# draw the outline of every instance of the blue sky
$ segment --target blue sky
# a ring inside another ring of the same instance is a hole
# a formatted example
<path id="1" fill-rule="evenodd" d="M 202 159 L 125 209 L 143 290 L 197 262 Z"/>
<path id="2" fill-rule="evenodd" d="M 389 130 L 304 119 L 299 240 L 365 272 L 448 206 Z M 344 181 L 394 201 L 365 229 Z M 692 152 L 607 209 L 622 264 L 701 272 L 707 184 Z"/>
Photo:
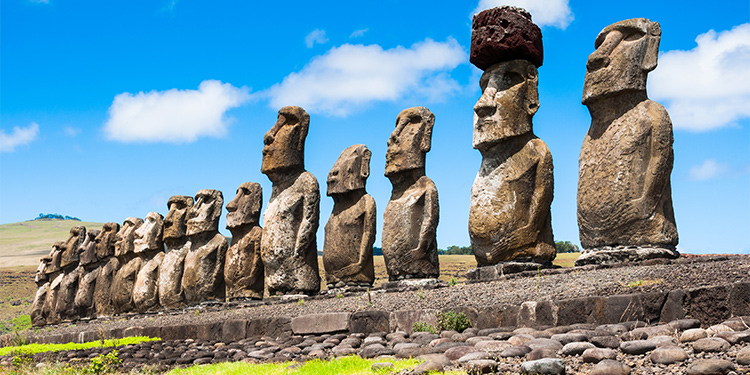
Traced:
<path id="1" fill-rule="evenodd" d="M 322 190 L 319 249 L 323 242 L 323 228 L 334 204 L 325 194 L 325 177 L 342 150 L 353 144 L 365 143 L 373 152 L 367 190 L 376 200 L 380 218 L 390 195 L 390 182 L 383 176 L 386 142 L 400 110 L 424 105 L 436 115 L 432 148 L 427 157 L 427 175 L 435 181 L 440 197 L 439 247 L 469 244 L 467 225 L 470 189 L 482 158 L 471 146 L 473 106 L 480 94 L 478 84 L 480 72 L 468 62 L 472 13 L 495 5 L 512 4 L 526 7 L 543 30 L 545 61 L 539 72 L 540 109 L 534 119 L 535 133 L 549 145 L 555 164 L 555 195 L 552 210 L 555 239 L 578 243 L 575 202 L 580 147 L 590 121 L 587 109 L 580 104 L 586 60 L 602 27 L 627 18 L 644 17 L 662 24 L 660 65 L 649 77 L 649 96 L 668 107 L 675 129 L 675 161 L 672 176 L 673 197 L 681 251 L 695 253 L 750 253 L 750 2 L 729 0 L 718 7 L 690 1 L 630 2 L 594 2 L 555 0 L 434 2 L 385 0 L 374 2 L 268 2 L 3 0 L 0 19 L 0 224 L 28 220 L 40 213 L 60 213 L 91 221 L 121 221 L 130 216 L 144 217 L 150 211 L 166 212 L 166 200 L 174 194 L 193 195 L 202 188 L 220 189 L 229 203 L 241 182 L 261 182 L 266 203 L 272 186 L 260 170 L 263 134 L 272 126 L 281 105 L 300 105 L 312 115 L 306 147 L 306 166 L 319 180 Z"/>

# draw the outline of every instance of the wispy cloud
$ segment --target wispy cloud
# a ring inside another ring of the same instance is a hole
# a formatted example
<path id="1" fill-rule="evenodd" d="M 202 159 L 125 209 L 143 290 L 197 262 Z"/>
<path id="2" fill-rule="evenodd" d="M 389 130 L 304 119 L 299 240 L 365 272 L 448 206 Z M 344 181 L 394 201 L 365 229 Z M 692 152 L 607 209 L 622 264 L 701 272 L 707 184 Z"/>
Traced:
<path id="1" fill-rule="evenodd" d="M 707 131 L 735 124 L 737 120 L 750 118 L 750 23 L 745 23 L 730 30 L 717 33 L 713 29 L 696 37 L 697 46 L 689 51 L 676 50 L 664 52 L 659 58 L 659 67 L 649 76 L 649 92 L 651 97 L 662 102 L 667 108 L 675 128 L 696 131 Z"/>
<path id="2" fill-rule="evenodd" d="M 49 4 L 49 0 L 29 0 L 29 2 L 33 3 L 44 4 Z"/>
<path id="3" fill-rule="evenodd" d="M 480 0 L 478 5 L 473 13 L 475 14 L 489 8 L 506 5 L 520 7 L 526 9 L 532 16 L 532 20 L 539 26 L 551 26 L 562 29 L 566 28 L 574 18 L 568 0 Z"/>
<path id="4" fill-rule="evenodd" d="M 305 38 L 305 41 L 307 48 L 312 48 L 314 44 L 325 44 L 328 40 L 325 31 L 320 29 L 316 29 L 308 34 Z"/>
<path id="5" fill-rule="evenodd" d="M 689 171 L 689 176 L 692 180 L 701 181 L 714 179 L 719 177 L 727 173 L 729 169 L 728 165 L 724 163 L 719 163 L 711 159 L 706 159 L 702 164 L 691 167 Z"/>
<path id="6" fill-rule="evenodd" d="M 169 0 L 164 6 L 162 9 L 162 11 L 170 13 L 174 13 L 176 7 L 179 1 L 180 0 Z"/>
<path id="7" fill-rule="evenodd" d="M 14 152 L 16 147 L 28 144 L 35 140 L 39 133 L 39 125 L 33 121 L 30 125 L 24 128 L 18 127 L 14 127 L 11 133 L 9 134 L 4 130 L 0 129 L 0 152 Z"/>
<path id="8" fill-rule="evenodd" d="M 73 137 L 77 136 L 80 132 L 81 131 L 80 129 L 69 126 L 66 126 L 63 130 L 63 131 L 66 136 Z"/>
<path id="9" fill-rule="evenodd" d="M 338 116 L 347 116 L 356 109 L 376 101 L 394 101 L 404 97 L 408 94 L 423 96 L 427 98 L 443 98 L 460 89 L 459 84 L 446 73 L 467 60 L 466 53 L 455 39 L 450 38 L 445 42 L 436 42 L 430 39 L 415 44 L 408 48 L 400 47 L 384 50 L 380 45 L 356 45 L 346 44 L 332 48 L 323 55 L 315 57 L 301 70 L 285 77 L 282 82 L 271 87 L 264 93 L 270 97 L 270 106 L 276 108 L 291 104 L 300 105 L 309 111 Z"/>
<path id="10" fill-rule="evenodd" d="M 362 29 L 356 30 L 350 34 L 350 38 L 357 38 L 362 36 L 370 29 L 366 28 L 364 29 Z"/>
<path id="11" fill-rule="evenodd" d="M 107 139 L 123 142 L 166 142 L 175 143 L 192 142 L 202 136 L 220 137 L 225 135 L 230 121 L 225 116 L 225 112 L 244 103 L 250 98 L 249 89 L 245 87 L 237 88 L 228 83 L 222 83 L 216 80 L 207 80 L 200 83 L 198 90 L 182 90 L 174 89 L 163 91 L 140 92 L 136 94 L 124 93 L 116 95 L 109 109 L 109 118 L 104 126 L 104 132 Z"/>

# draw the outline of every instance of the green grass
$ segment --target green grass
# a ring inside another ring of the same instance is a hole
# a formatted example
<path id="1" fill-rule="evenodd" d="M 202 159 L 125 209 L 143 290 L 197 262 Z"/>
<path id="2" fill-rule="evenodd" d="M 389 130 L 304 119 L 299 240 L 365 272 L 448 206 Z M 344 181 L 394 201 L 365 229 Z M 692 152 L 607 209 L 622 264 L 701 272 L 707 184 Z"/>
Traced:
<path id="1" fill-rule="evenodd" d="M 8 332 L 19 331 L 27 329 L 31 327 L 31 320 L 29 315 L 21 315 L 17 317 L 9 320 L 5 322 L 0 322 L 0 334 L 6 333 Z"/>
<path id="2" fill-rule="evenodd" d="M 67 350 L 79 350 L 97 347 L 115 347 L 121 345 L 137 344 L 143 342 L 159 340 L 161 338 L 152 338 L 144 336 L 138 336 L 136 337 L 130 337 L 112 340 L 97 341 L 82 343 L 52 344 L 39 344 L 35 343 L 26 345 L 4 347 L 0 348 L 0 356 L 7 355 L 13 353 L 20 353 L 33 354 L 45 352 L 51 352 Z"/>

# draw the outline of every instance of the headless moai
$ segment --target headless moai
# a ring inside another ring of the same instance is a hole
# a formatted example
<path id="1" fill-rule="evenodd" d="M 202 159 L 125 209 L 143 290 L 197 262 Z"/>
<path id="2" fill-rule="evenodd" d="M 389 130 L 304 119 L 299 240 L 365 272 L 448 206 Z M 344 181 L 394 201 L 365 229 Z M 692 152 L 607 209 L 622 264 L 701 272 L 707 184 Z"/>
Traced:
<path id="1" fill-rule="evenodd" d="M 184 268 L 184 262 L 191 245 L 187 234 L 187 213 L 194 202 L 193 197 L 176 195 L 169 198 L 167 205 L 169 211 L 164 220 L 163 240 L 166 246 L 166 253 L 159 268 L 158 291 L 160 307 L 167 309 L 175 309 L 183 305 L 185 300 L 182 288 L 182 280 Z"/>
<path id="2" fill-rule="evenodd" d="M 126 313 L 134 311 L 133 290 L 137 274 L 141 267 L 143 259 L 136 255 L 134 249 L 135 232 L 143 223 L 142 219 L 134 217 L 129 217 L 123 224 L 116 236 L 115 249 L 115 257 L 118 259 L 120 267 L 116 273 L 111 286 L 112 301 L 115 311 L 119 314 Z"/>
<path id="3" fill-rule="evenodd" d="M 261 244 L 262 229 L 259 225 L 260 213 L 262 206 L 262 189 L 259 183 L 247 182 L 239 186 L 235 198 L 226 206 L 228 213 L 226 218 L 227 222 L 226 227 L 232 232 L 232 240 L 227 253 L 224 274 L 228 300 L 247 299 L 262 299 L 264 291 L 264 271 L 260 248 Z"/>
<path id="4" fill-rule="evenodd" d="M 320 289 L 320 279 L 318 266 L 316 236 L 319 223 L 319 211 L 320 195 L 318 182 L 314 176 L 304 169 L 304 147 L 310 120 L 309 116 L 301 107 L 289 106 L 279 110 L 277 123 L 265 134 L 261 172 L 267 175 L 273 186 L 271 196 L 264 217 L 264 225 L 261 243 L 261 252 L 265 270 L 265 282 L 270 294 L 317 294 Z"/>
<path id="5" fill-rule="evenodd" d="M 76 313 L 79 318 L 90 318 L 95 316 L 94 303 L 94 295 L 96 282 L 100 269 L 100 264 L 96 255 L 96 237 L 102 232 L 96 229 L 86 230 L 86 238 L 80 247 L 79 261 L 79 265 L 78 269 L 79 277 L 78 289 L 75 296 L 74 302 L 74 306 Z"/>
<path id="6" fill-rule="evenodd" d="M 134 250 L 137 255 L 142 258 L 142 265 L 136 277 L 133 289 L 133 300 L 136 310 L 141 313 L 157 310 L 159 307 L 158 288 L 159 268 L 164 257 L 163 228 L 163 218 L 158 212 L 150 212 L 145 218 L 144 223 L 135 231 Z"/>
<path id="7" fill-rule="evenodd" d="M 377 215 L 375 201 L 365 190 L 366 181 L 369 176 L 371 153 L 365 145 L 360 144 L 349 147 L 343 151 L 329 173 L 327 181 L 327 195 L 333 197 L 334 203 L 331 215 L 325 227 L 325 242 L 323 256 L 326 278 L 329 289 L 346 285 L 363 286 L 372 286 L 375 280 L 373 258 L 373 244 L 375 240 Z"/>
<path id="8" fill-rule="evenodd" d="M 111 286 L 120 264 L 118 259 L 114 255 L 116 236 L 120 229 L 119 223 L 109 222 L 104 224 L 103 228 L 99 234 L 95 239 L 95 250 L 99 263 L 99 271 L 95 286 L 93 299 L 95 315 L 98 317 L 111 316 L 115 311 L 112 301 Z"/>
<path id="9" fill-rule="evenodd" d="M 390 281 L 418 278 L 438 278 L 439 272 L 436 233 L 439 217 L 438 193 L 435 184 L 425 174 L 425 156 L 430 149 L 434 115 L 425 107 L 413 107 L 402 111 L 397 117 L 395 129 L 390 136 L 386 156 L 385 176 L 389 178 L 393 186 L 392 195 L 385 209 L 382 239 L 383 253 Z"/>

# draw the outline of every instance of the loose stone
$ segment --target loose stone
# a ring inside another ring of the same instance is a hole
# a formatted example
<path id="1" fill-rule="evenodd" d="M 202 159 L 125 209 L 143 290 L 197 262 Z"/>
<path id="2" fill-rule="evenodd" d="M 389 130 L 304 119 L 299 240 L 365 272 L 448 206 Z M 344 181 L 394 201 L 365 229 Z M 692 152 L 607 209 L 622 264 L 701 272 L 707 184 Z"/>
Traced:
<path id="1" fill-rule="evenodd" d="M 558 359 L 546 358 L 537 360 L 524 362 L 521 365 L 521 372 L 525 374 L 565 374 L 565 366 L 562 360 Z"/>
<path id="2" fill-rule="evenodd" d="M 736 369 L 733 363 L 729 361 L 721 359 L 702 359 L 694 362 L 687 368 L 687 375 L 703 375 L 726 374 L 730 371 Z"/>
<path id="3" fill-rule="evenodd" d="M 656 347 L 655 343 L 647 340 L 636 340 L 632 341 L 627 341 L 620 344 L 620 349 L 624 352 L 628 354 L 637 355 L 643 354 L 655 349 Z"/>
<path id="4" fill-rule="evenodd" d="M 730 346 L 728 342 L 720 338 L 714 337 L 707 338 L 701 339 L 693 343 L 693 349 L 695 353 L 702 352 L 723 352 L 727 350 Z"/>
<path id="5" fill-rule="evenodd" d="M 593 375 L 627 375 L 631 373 L 631 368 L 623 363 L 615 360 L 609 359 L 604 359 L 595 366 L 592 370 L 590 374 Z"/>
<path id="6" fill-rule="evenodd" d="M 693 329 L 689 329 L 683 332 L 680 336 L 679 340 L 683 343 L 696 341 L 700 339 L 708 337 L 706 330 L 699 328 L 695 328 Z"/>
<path id="7" fill-rule="evenodd" d="M 654 350 L 649 357 L 652 362 L 660 364 L 669 364 L 681 362 L 685 361 L 688 358 L 688 354 L 682 349 L 676 346 L 664 346 Z"/>
<path id="8" fill-rule="evenodd" d="M 580 355 L 586 350 L 591 348 L 595 348 L 594 344 L 587 342 L 570 342 L 564 346 L 561 350 L 561 354 L 567 356 Z"/>
<path id="9" fill-rule="evenodd" d="M 597 363 L 605 359 L 616 359 L 617 353 L 615 350 L 607 348 L 591 348 L 585 350 L 582 355 L 583 361 L 589 363 Z"/>

